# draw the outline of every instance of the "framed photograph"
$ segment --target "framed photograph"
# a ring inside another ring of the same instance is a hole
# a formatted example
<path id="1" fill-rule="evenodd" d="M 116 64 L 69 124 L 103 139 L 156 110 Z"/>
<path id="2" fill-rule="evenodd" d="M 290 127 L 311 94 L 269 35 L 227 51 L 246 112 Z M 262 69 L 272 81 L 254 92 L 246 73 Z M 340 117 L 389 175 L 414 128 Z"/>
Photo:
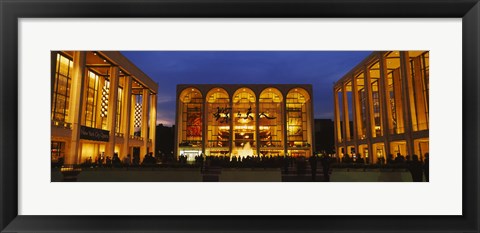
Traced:
<path id="1" fill-rule="evenodd" d="M 0 142 L 0 232 L 190 232 L 233 231 L 356 232 L 392 231 L 399 232 L 479 232 L 478 155 L 478 104 L 480 6 L 478 0 L 352 1 L 184 1 L 7 1 L 0 0 L 1 19 Z"/>

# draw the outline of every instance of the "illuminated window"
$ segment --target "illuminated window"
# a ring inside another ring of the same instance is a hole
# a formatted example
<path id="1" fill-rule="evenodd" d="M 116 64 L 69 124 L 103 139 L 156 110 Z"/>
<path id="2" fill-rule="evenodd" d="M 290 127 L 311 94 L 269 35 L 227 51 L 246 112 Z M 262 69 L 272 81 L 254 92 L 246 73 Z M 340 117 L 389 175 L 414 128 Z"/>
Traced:
<path id="1" fill-rule="evenodd" d="M 54 162 L 58 162 L 62 161 L 60 159 L 64 158 L 65 154 L 65 142 L 53 141 L 51 141 L 51 161 Z"/>
<path id="2" fill-rule="evenodd" d="M 198 148 L 201 152 L 202 144 L 202 131 L 203 111 L 202 113 L 203 98 L 201 93 L 198 89 L 194 88 L 187 88 L 181 92 L 179 99 L 179 126 L 179 147 L 191 147 Z"/>
<path id="3" fill-rule="evenodd" d="M 85 122 L 85 126 L 96 128 L 96 115 L 97 111 L 96 111 L 98 99 L 99 91 L 98 92 L 99 86 L 100 76 L 95 73 L 91 71 L 87 71 L 87 84 L 86 99 Z"/>
<path id="4" fill-rule="evenodd" d="M 258 113 L 260 149 L 260 154 L 265 155 L 276 156 L 284 154 L 283 145 L 284 147 L 283 138 L 284 133 L 283 120 L 283 97 L 281 93 L 278 89 L 274 88 L 267 88 L 260 94 L 259 103 L 259 113 Z"/>
<path id="5" fill-rule="evenodd" d="M 389 130 L 389 134 L 397 134 L 404 133 L 405 129 L 404 130 L 403 109 L 402 92 L 403 88 L 402 79 L 402 75 L 400 65 L 400 56 L 399 51 L 394 51 L 387 54 L 385 58 L 385 64 L 387 69 L 386 84 L 386 93 L 387 99 L 386 99 Z"/>
<path id="6" fill-rule="evenodd" d="M 356 75 L 354 79 L 356 83 L 357 89 L 357 96 L 358 100 L 357 101 L 358 105 L 357 110 L 358 117 L 357 122 L 357 129 L 358 135 L 357 135 L 359 139 L 364 139 L 366 138 L 367 120 L 367 97 L 365 87 L 364 73 L 359 73 L 361 74 Z"/>
<path id="7" fill-rule="evenodd" d="M 233 154 L 243 157 L 247 156 L 256 155 L 256 140 L 256 129 L 255 131 L 256 123 L 256 98 L 254 93 L 251 89 L 247 88 L 239 88 L 234 94 L 232 99 L 233 105 L 232 115 L 233 125 Z"/>
<path id="8" fill-rule="evenodd" d="M 347 111 L 345 114 L 346 118 L 347 116 L 347 121 L 345 125 L 347 132 L 346 130 L 346 135 L 347 141 L 353 139 L 353 130 L 354 132 L 353 125 L 353 114 L 352 108 L 353 104 L 352 87 L 352 82 L 350 81 L 346 83 L 345 87 L 346 101 L 346 105 L 347 105 L 345 110 Z"/>
<path id="9" fill-rule="evenodd" d="M 413 130 L 415 131 L 428 129 L 429 109 L 429 51 L 409 51 L 410 71 L 411 76 L 408 81 L 409 87 L 409 97 L 411 106 L 411 110 Z"/>
<path id="10" fill-rule="evenodd" d="M 307 91 L 301 88 L 296 88 L 289 91 L 286 98 L 287 134 L 288 151 L 291 156 L 310 156 L 312 152 L 311 149 L 312 138 L 311 137 L 311 126 L 312 122 L 311 115 L 311 101 L 310 96 Z"/>
<path id="11" fill-rule="evenodd" d="M 71 80 L 73 64 L 71 59 L 62 54 L 57 53 L 55 71 L 55 75 L 52 100 L 51 119 L 55 121 L 68 122 L 69 103 Z"/>
<path id="12" fill-rule="evenodd" d="M 207 131 L 206 154 L 210 156 L 210 155 L 215 156 L 225 155 L 230 153 L 230 139 L 231 135 L 230 124 L 232 120 L 232 110 L 230 107 L 230 99 L 228 93 L 222 88 L 214 88 L 209 91 L 206 97 L 207 119 L 207 124 L 208 128 Z"/>
<path id="13" fill-rule="evenodd" d="M 380 97 L 380 69 L 379 62 L 375 62 L 374 64 L 369 67 L 370 85 L 372 96 L 371 95 L 372 100 L 373 116 L 369 116 L 373 119 L 372 126 L 372 136 L 374 137 L 383 136 L 382 117 L 382 111 Z"/>
<path id="14" fill-rule="evenodd" d="M 123 76 L 122 75 L 119 79 L 118 95 L 117 102 L 116 123 L 115 130 L 116 133 L 120 133 L 121 131 L 121 122 L 122 118 L 121 117 L 123 105 L 122 106 L 124 96 L 123 95 L 123 89 L 125 77 Z"/>

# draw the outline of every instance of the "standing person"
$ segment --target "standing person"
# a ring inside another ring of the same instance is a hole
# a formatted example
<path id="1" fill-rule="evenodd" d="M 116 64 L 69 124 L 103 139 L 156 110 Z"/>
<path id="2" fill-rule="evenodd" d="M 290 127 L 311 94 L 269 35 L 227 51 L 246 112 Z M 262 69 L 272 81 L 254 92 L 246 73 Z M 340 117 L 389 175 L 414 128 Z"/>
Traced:
<path id="1" fill-rule="evenodd" d="M 426 182 L 429 182 L 429 153 L 425 153 L 425 157 L 423 170 L 425 176 Z"/>
<path id="2" fill-rule="evenodd" d="M 412 158 L 412 160 L 410 164 L 408 164 L 408 167 L 412 176 L 413 183 L 414 182 L 422 182 L 423 180 L 423 166 L 422 164 L 419 160 L 417 155 L 413 155 Z"/>
<path id="3" fill-rule="evenodd" d="M 318 156 L 314 155 L 309 158 L 309 159 L 311 170 L 312 181 L 315 181 L 316 176 L 317 164 L 317 157 Z"/>
<path id="4" fill-rule="evenodd" d="M 325 182 L 329 182 L 329 177 L 330 161 L 330 157 L 326 155 L 322 155 L 322 159 L 321 160 L 323 172 L 324 180 Z"/>

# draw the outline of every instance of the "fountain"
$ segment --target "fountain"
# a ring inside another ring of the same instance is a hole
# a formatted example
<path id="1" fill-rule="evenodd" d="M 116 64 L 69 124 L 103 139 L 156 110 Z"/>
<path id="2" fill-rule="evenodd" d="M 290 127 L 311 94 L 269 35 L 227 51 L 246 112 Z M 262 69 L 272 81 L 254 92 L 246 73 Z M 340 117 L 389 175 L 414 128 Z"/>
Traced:
<path id="1" fill-rule="evenodd" d="M 248 142 L 241 148 L 237 148 L 237 150 L 238 156 L 242 158 L 242 159 L 248 156 L 253 156 L 253 149 L 251 147 L 250 142 Z"/>

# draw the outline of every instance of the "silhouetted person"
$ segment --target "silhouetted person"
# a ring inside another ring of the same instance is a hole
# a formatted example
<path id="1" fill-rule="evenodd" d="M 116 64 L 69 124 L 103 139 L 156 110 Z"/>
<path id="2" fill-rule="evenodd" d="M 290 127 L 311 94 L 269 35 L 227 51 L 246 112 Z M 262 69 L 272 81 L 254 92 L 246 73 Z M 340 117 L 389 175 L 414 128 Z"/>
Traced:
<path id="1" fill-rule="evenodd" d="M 361 164 L 365 164 L 365 159 L 363 158 L 362 157 L 360 153 L 358 153 L 357 156 L 356 163 Z"/>
<path id="2" fill-rule="evenodd" d="M 330 161 L 330 157 L 326 155 L 323 155 L 321 159 L 321 161 L 323 172 L 324 180 L 325 182 L 329 182 L 329 177 Z"/>
<path id="3" fill-rule="evenodd" d="M 419 160 L 417 155 L 413 155 L 412 157 L 412 161 L 410 162 L 408 166 L 410 173 L 411 173 L 413 182 L 422 182 L 423 176 L 423 166 L 421 162 Z"/>
<path id="4" fill-rule="evenodd" d="M 317 157 L 318 156 L 314 155 L 309 158 L 309 160 L 311 169 L 312 181 L 315 181 L 317 166 Z"/>
<path id="5" fill-rule="evenodd" d="M 405 162 L 405 158 L 399 153 L 397 153 L 397 155 L 395 159 L 395 163 L 400 164 L 401 164 Z"/>
<path id="6" fill-rule="evenodd" d="M 109 167 L 111 166 L 111 160 L 109 156 L 107 156 L 106 159 L 106 166 Z"/>
<path id="7" fill-rule="evenodd" d="M 118 154 L 119 153 L 114 153 L 112 160 L 112 163 L 114 167 L 119 167 L 121 166 L 121 162 L 119 157 Z"/>
<path id="8" fill-rule="evenodd" d="M 423 170 L 425 177 L 426 182 L 429 182 L 429 153 L 425 153 L 424 165 Z"/>
<path id="9" fill-rule="evenodd" d="M 393 157 L 393 155 L 392 154 L 388 154 L 387 157 L 387 164 L 392 164 L 394 162 Z"/>

